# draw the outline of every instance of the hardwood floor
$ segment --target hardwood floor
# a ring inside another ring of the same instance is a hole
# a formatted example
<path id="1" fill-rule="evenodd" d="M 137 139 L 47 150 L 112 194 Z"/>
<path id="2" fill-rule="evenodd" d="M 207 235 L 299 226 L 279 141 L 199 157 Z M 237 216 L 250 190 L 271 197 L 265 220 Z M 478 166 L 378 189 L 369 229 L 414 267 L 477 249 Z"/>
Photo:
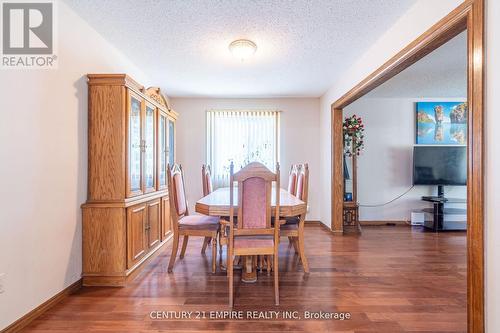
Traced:
<path id="1" fill-rule="evenodd" d="M 239 283 L 239 272 L 235 279 L 235 311 L 297 311 L 302 318 L 305 312 L 350 312 L 350 320 L 232 320 L 194 319 L 195 311 L 227 311 L 228 293 L 226 273 L 211 274 L 211 258 L 209 254 L 201 256 L 202 237 L 189 240 L 186 258 L 176 261 L 173 274 L 166 273 L 171 246 L 165 247 L 157 258 L 146 267 L 129 286 L 122 288 L 85 287 L 48 311 L 29 325 L 23 332 L 159 332 L 163 331 L 204 332 L 234 331 L 245 332 L 298 332 L 302 331 L 325 332 L 466 332 L 466 233 L 428 233 L 406 227 L 363 227 L 363 235 L 334 236 L 319 225 L 306 227 L 306 251 L 309 260 L 310 274 L 305 276 L 293 250 L 285 239 L 280 246 L 280 307 L 274 306 L 272 276 L 261 273 L 256 284 Z M 193 311 L 192 319 L 170 319 L 154 320 L 150 318 L 151 311 Z"/>

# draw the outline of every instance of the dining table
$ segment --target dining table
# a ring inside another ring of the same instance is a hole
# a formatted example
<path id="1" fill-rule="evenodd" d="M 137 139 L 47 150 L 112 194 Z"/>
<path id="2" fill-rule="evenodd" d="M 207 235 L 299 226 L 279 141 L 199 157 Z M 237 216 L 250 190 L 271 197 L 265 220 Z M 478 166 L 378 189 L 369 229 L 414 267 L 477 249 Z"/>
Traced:
<path id="1" fill-rule="evenodd" d="M 204 215 L 226 217 L 230 216 L 230 187 L 220 187 L 196 202 L 195 207 L 195 211 Z M 280 218 L 298 216 L 306 213 L 307 208 L 306 203 L 284 189 L 280 189 L 279 214 Z M 249 283 L 257 282 L 257 273 L 252 256 L 245 256 L 245 263 L 242 274 L 242 281 Z M 233 199 L 234 215 L 237 216 L 238 198 L 238 186 L 233 188 L 234 194 Z M 273 185 L 271 200 L 271 206 L 272 216 L 275 216 L 276 204 L 276 192 Z"/>

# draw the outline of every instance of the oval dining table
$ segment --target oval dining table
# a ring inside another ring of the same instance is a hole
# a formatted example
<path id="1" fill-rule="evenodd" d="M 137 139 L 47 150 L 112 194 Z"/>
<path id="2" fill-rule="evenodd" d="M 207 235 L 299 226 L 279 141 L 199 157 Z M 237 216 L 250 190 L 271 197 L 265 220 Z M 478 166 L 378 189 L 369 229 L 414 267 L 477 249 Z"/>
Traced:
<path id="1" fill-rule="evenodd" d="M 195 211 L 202 214 L 212 216 L 229 217 L 230 213 L 230 189 L 228 186 L 223 188 L 219 188 L 196 202 L 195 207 Z M 280 218 L 285 217 L 299 216 L 306 213 L 307 208 L 305 202 L 304 202 L 284 189 L 280 189 L 280 205 L 279 212 Z M 253 265 L 251 256 L 246 256 L 246 263 L 242 275 L 242 281 L 248 283 L 257 281 L 257 275 Z M 271 204 L 272 216 L 275 216 L 276 200 L 274 186 L 272 192 Z M 238 199 L 238 188 L 234 186 L 234 214 L 237 215 Z"/>

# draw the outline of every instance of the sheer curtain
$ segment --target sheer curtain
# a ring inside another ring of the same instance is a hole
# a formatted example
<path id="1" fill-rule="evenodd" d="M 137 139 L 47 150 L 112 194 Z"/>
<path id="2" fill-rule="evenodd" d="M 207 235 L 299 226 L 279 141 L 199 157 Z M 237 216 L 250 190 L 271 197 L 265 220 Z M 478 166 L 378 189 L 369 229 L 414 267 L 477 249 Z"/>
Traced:
<path id="1" fill-rule="evenodd" d="M 229 166 L 232 161 L 236 171 L 251 162 L 257 161 L 262 163 L 274 172 L 276 163 L 278 159 L 279 117 L 279 111 L 207 111 L 207 163 L 211 166 L 213 181 L 215 187 L 221 187 L 228 186 L 229 182 Z"/>

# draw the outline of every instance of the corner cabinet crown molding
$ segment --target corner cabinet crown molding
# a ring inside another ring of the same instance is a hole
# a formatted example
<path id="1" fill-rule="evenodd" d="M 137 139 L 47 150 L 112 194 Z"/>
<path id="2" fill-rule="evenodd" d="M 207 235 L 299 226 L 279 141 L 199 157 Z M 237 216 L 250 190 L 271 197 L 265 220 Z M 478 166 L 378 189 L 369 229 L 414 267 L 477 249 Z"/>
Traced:
<path id="1" fill-rule="evenodd" d="M 171 237 L 171 226 L 166 173 L 167 165 L 175 162 L 175 142 L 177 113 L 169 107 L 168 101 L 158 88 L 153 87 L 146 89 L 126 74 L 88 74 L 88 189 L 87 202 L 82 205 L 83 225 L 83 284 L 99 286 L 125 286 L 128 277 L 136 270 Z"/>

